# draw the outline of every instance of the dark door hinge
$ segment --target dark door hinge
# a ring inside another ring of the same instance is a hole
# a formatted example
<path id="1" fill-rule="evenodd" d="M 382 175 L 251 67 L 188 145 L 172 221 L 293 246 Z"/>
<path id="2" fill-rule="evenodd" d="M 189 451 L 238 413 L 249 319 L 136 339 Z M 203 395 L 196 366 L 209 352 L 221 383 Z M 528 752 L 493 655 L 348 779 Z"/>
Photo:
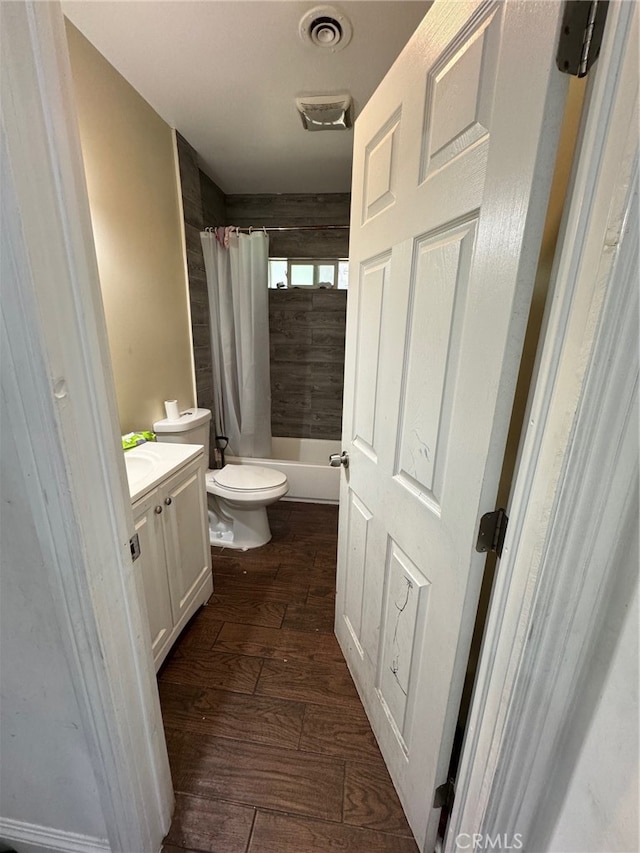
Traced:
<path id="1" fill-rule="evenodd" d="M 566 0 L 556 58 L 556 64 L 560 71 L 580 78 L 585 76 L 599 55 L 607 13 L 608 0 Z"/>
<path id="2" fill-rule="evenodd" d="M 435 789 L 433 805 L 434 808 L 444 808 L 450 813 L 452 808 L 455 796 L 455 787 L 453 779 L 449 779 Z"/>
<path id="3" fill-rule="evenodd" d="M 140 547 L 138 534 L 137 533 L 129 540 L 132 562 L 136 561 L 140 555 Z"/>
<path id="4" fill-rule="evenodd" d="M 494 551 L 499 558 L 502 554 L 502 550 L 508 523 L 508 517 L 505 510 L 501 508 L 491 512 L 487 513 L 482 516 L 480 522 L 476 548 L 478 552 L 484 553 Z"/>

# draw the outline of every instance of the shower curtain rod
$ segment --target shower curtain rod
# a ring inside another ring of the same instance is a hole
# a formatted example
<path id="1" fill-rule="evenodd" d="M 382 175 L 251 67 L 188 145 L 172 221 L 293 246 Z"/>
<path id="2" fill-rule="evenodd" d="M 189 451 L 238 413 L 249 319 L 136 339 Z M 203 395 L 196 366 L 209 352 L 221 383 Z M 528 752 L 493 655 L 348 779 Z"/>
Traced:
<path id="1" fill-rule="evenodd" d="M 260 226 L 240 227 L 234 230 L 246 232 L 259 231 L 275 231 L 279 232 L 286 231 L 302 231 L 311 230 L 315 231 L 330 230 L 338 230 L 349 229 L 350 225 L 302 225 L 298 226 Z M 215 231 L 217 227 L 225 227 L 223 226 L 212 226 L 205 228 L 205 231 Z"/>

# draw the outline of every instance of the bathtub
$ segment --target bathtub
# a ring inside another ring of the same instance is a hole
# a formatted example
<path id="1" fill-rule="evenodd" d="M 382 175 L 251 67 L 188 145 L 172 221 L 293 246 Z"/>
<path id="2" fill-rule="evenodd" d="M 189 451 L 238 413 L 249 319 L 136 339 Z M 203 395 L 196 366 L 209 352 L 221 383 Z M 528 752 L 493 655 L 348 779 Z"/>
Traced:
<path id="1" fill-rule="evenodd" d="M 272 458 L 268 459 L 259 458 L 227 457 L 225 461 L 232 464 L 236 463 L 251 464 L 278 469 L 287 475 L 290 490 L 284 500 L 292 500 L 305 502 L 338 504 L 339 494 L 340 468 L 330 468 L 329 463 L 329 454 L 341 452 L 341 441 L 311 439 L 302 439 L 286 437 L 272 437 Z"/>

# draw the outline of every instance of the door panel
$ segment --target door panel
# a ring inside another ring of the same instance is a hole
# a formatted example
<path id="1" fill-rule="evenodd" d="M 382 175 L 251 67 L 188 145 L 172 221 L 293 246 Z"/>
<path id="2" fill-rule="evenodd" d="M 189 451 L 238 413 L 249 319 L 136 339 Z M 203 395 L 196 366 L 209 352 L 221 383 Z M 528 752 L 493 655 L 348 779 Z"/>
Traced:
<path id="1" fill-rule="evenodd" d="M 420 178 L 421 182 L 455 158 L 487 139 L 489 132 L 492 99 L 495 82 L 496 55 L 499 44 L 500 15 L 496 11 L 485 13 L 481 12 L 442 53 L 427 74 L 425 117 L 422 145 Z M 486 157 L 486 144 L 479 156 Z"/>
<path id="2" fill-rule="evenodd" d="M 346 595 L 345 620 L 361 659 L 364 655 L 363 646 L 367 646 L 367 642 L 363 635 L 363 608 L 366 571 L 371 559 L 367 546 L 368 525 L 372 518 L 372 514 L 358 497 L 352 493 L 349 511 L 348 546 L 350 550 L 350 571 L 346 581 Z"/>
<path id="3" fill-rule="evenodd" d="M 400 406 L 401 418 L 397 435 L 398 447 L 394 474 L 399 482 L 412 491 L 434 511 L 439 513 L 448 444 L 448 426 L 456 383 L 457 356 L 460 346 L 469 274 L 475 241 L 476 223 L 475 219 L 431 236 L 420 237 L 415 242 L 413 270 L 411 276 L 403 378 Z"/>
<path id="4" fill-rule="evenodd" d="M 363 452 L 368 454 L 374 463 L 377 459 L 375 446 L 376 414 L 379 386 L 381 348 L 380 343 L 382 308 L 386 282 L 388 285 L 390 254 L 362 267 L 361 293 L 356 334 L 357 338 L 357 357 L 358 385 L 355 392 L 354 440 Z M 377 353 L 377 357 L 372 360 L 371 353 Z"/>
<path id="5" fill-rule="evenodd" d="M 365 187 L 363 199 L 363 224 L 387 210 L 393 205 L 396 199 L 398 172 L 398 156 L 401 114 L 399 109 L 385 124 L 368 144 L 365 153 Z"/>
<path id="6" fill-rule="evenodd" d="M 411 690 L 412 678 L 419 670 L 418 656 L 421 648 L 427 619 L 430 582 L 397 543 L 389 539 L 385 574 L 387 581 L 383 637 L 381 647 L 381 656 L 378 672 L 378 692 L 397 731 L 398 741 L 404 752 L 408 752 L 410 722 L 415 710 L 415 691 Z"/>
<path id="7" fill-rule="evenodd" d="M 434 787 L 445 781 L 484 563 L 473 547 L 481 514 L 493 510 L 567 84 L 553 64 L 561 6 L 549 3 L 437 2 L 355 124 L 343 442 L 351 463 L 342 473 L 336 617 L 336 632 L 418 843 L 432 850 L 439 816 L 432 807 Z"/>

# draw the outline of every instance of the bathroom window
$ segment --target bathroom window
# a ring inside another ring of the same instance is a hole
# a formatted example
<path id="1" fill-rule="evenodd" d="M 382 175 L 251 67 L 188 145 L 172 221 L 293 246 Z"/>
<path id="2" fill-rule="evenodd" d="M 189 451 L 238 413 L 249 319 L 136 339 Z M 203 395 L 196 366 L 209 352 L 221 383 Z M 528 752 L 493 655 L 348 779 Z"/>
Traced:
<path id="1" fill-rule="evenodd" d="M 285 258 L 270 258 L 269 263 L 269 288 L 277 289 L 294 288 L 321 288 L 348 289 L 348 259 L 307 259 Z"/>

